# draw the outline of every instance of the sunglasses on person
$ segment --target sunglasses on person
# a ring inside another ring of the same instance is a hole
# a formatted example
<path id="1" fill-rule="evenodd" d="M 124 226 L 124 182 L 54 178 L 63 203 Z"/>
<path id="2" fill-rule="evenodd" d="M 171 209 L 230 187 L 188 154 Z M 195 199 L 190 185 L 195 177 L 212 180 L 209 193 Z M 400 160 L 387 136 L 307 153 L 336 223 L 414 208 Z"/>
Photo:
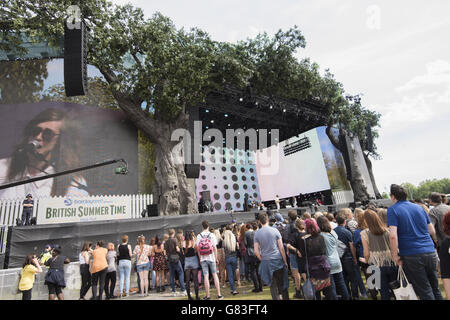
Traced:
<path id="1" fill-rule="evenodd" d="M 30 135 L 33 137 L 35 137 L 42 133 L 42 139 L 46 142 L 47 142 L 51 141 L 54 137 L 59 135 L 59 134 L 50 129 L 46 128 L 44 129 L 40 127 L 36 126 L 30 130 Z"/>

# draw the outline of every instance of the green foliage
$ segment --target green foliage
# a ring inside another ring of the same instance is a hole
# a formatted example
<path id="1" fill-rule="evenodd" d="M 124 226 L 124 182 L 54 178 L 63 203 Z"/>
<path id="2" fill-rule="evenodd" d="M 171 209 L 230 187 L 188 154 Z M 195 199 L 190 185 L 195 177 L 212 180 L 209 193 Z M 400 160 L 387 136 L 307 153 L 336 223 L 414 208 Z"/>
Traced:
<path id="1" fill-rule="evenodd" d="M 437 192 L 446 194 L 450 194 L 450 178 L 444 178 L 442 179 L 438 179 L 426 180 L 420 183 L 417 187 L 410 183 L 403 183 L 402 185 L 408 192 L 408 199 L 412 200 L 417 199 L 428 199 L 431 192 Z"/>
<path id="2" fill-rule="evenodd" d="M 47 67 L 48 60 L 30 60 L 26 61 L 17 61 L 3 62 L 0 72 L 0 103 L 4 104 L 21 102 L 22 103 L 35 102 L 39 100 L 39 92 L 43 89 L 44 81 L 48 76 Z"/>

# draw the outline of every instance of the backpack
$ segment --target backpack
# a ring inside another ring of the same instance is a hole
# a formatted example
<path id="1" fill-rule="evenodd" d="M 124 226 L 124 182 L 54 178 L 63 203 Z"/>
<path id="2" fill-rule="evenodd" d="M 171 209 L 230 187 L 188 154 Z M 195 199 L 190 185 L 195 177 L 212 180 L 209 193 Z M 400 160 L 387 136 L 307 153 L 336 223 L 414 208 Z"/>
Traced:
<path id="1" fill-rule="evenodd" d="M 200 234 L 201 239 L 199 242 L 198 246 L 198 250 L 200 255 L 208 255 L 212 253 L 213 251 L 213 246 L 212 241 L 210 238 L 210 234 L 207 235 L 209 236 L 204 237 L 204 236 Z"/>

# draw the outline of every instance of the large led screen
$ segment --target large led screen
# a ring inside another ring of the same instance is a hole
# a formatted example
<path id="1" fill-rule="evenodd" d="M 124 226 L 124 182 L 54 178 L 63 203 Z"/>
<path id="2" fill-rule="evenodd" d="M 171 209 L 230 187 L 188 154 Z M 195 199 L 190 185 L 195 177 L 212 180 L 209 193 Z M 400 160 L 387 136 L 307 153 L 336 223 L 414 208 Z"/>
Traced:
<path id="1" fill-rule="evenodd" d="M 330 189 L 330 185 L 322 153 L 321 147 L 316 129 L 313 129 L 267 148 L 256 151 L 256 171 L 259 184 L 260 194 L 262 201 L 269 201 L 274 199 L 278 195 L 280 199 L 298 195 Z"/>

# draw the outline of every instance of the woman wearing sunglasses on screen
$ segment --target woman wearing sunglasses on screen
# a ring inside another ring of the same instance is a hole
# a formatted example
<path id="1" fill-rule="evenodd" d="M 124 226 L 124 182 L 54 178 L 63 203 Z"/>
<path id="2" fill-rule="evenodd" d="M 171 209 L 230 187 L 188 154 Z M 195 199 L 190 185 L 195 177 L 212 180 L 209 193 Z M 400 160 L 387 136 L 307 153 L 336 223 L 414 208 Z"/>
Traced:
<path id="1" fill-rule="evenodd" d="M 0 159 L 0 185 L 8 183 L 46 175 L 80 167 L 80 142 L 78 132 L 73 121 L 68 121 L 65 111 L 50 108 L 43 111 L 30 121 L 25 128 L 23 138 L 10 158 Z M 53 196 L 88 196 L 86 182 L 83 177 L 76 173 L 53 178 L 46 179 L 5 189 L 0 191 L 0 199 L 12 199 L 21 194 L 32 194 L 38 197 Z"/>

